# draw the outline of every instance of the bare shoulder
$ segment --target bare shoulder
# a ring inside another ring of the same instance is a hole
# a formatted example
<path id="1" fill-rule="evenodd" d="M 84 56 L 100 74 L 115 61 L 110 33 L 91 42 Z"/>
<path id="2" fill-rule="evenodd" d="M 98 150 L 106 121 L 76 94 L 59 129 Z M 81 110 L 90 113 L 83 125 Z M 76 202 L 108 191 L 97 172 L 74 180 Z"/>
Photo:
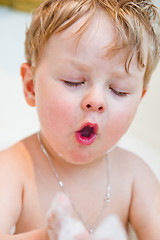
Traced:
<path id="1" fill-rule="evenodd" d="M 151 178 L 155 180 L 153 181 L 157 181 L 157 180 L 154 174 L 148 164 L 142 158 L 135 154 L 122 148 L 118 147 L 114 150 L 112 158 L 116 160 L 115 163 L 115 164 L 119 163 L 118 164 L 122 165 L 124 170 L 130 174 L 133 178 L 134 183 L 135 182 L 140 180 L 137 179 L 144 177 L 148 179 L 149 178 Z"/>
<path id="2" fill-rule="evenodd" d="M 12 226 L 17 222 L 19 218 L 22 214 L 22 209 L 26 208 L 25 199 L 27 186 L 31 186 L 29 187 L 32 188 L 34 180 L 32 155 L 30 149 L 27 145 L 33 145 L 33 138 L 32 136 L 26 139 L 25 139 L 6 149 L 0 152 L 0 197 L 1 195 L 0 208 L 1 215 L 0 218 L 0 233 L 9 233 Z"/>
<path id="3" fill-rule="evenodd" d="M 34 135 L 20 141 L 12 146 L 0 152 L 0 178 L 6 179 L 10 179 L 11 185 L 15 182 L 18 183 L 24 184 L 24 181 L 29 181 L 26 179 L 30 179 L 30 177 L 33 173 L 33 164 L 34 166 L 32 155 L 32 151 L 30 151 L 30 149 L 29 145 L 34 146 Z"/>
<path id="4" fill-rule="evenodd" d="M 17 172 L 19 176 L 22 172 L 24 168 L 25 168 L 27 172 L 27 168 L 28 164 L 30 161 L 30 157 L 24 144 L 23 140 L 6 149 L 0 152 L 0 171 L 4 171 L 5 169 L 5 173 L 9 172 L 11 174 Z"/>
<path id="5" fill-rule="evenodd" d="M 9 233 L 12 227 L 16 222 L 20 215 L 22 207 L 22 200 L 24 185 L 24 165 L 26 157 L 24 157 L 24 150 L 22 142 L 20 142 L 0 152 L 0 194 L 1 198 L 0 205 L 0 210 L 1 214 L 0 221 L 0 232 L 3 233 Z"/>
<path id="6" fill-rule="evenodd" d="M 118 160 L 125 170 L 126 178 L 126 182 L 131 176 L 131 200 L 129 214 L 129 219 L 135 230 L 139 239 L 160 239 L 160 232 L 159 228 L 160 224 L 160 185 L 157 179 L 152 171 L 148 165 L 139 157 L 134 154 L 124 150 L 120 148 L 117 148 L 114 153 L 114 157 Z"/>

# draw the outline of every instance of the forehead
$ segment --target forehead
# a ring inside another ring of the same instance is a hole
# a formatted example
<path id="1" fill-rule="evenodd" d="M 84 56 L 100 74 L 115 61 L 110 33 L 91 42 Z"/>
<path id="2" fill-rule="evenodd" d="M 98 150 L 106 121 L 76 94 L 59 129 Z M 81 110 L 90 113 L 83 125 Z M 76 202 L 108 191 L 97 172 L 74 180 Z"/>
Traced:
<path id="1" fill-rule="evenodd" d="M 109 51 L 114 45 L 117 40 L 117 30 L 115 24 L 111 18 L 100 11 L 97 11 L 94 16 L 88 24 L 84 25 L 88 19 L 87 16 L 84 16 L 68 28 L 61 32 L 56 34 L 53 34 L 48 41 L 43 51 L 42 58 L 45 56 L 50 57 L 50 62 L 53 60 L 62 62 L 71 60 L 72 63 L 81 62 L 86 64 L 92 66 L 92 68 L 100 66 L 102 71 L 103 70 L 109 69 L 117 67 L 118 71 L 125 72 L 126 49 L 123 49 L 113 54 L 108 54 Z M 131 63 L 132 67 L 131 72 L 137 71 L 137 65 L 136 50 Z"/>
<path id="2" fill-rule="evenodd" d="M 63 48 L 64 51 L 69 49 L 70 47 L 73 50 L 69 53 L 76 54 L 83 54 L 84 52 L 83 50 L 85 49 L 85 54 L 86 56 L 88 52 L 91 52 L 98 57 L 106 55 L 107 50 L 115 40 L 116 38 L 116 30 L 114 22 L 110 19 L 110 17 L 105 15 L 102 11 L 97 11 L 93 17 L 88 22 L 88 16 L 86 15 L 81 18 L 68 28 L 66 29 L 62 32 L 55 34 L 53 34 L 50 38 L 47 43 L 48 47 L 54 47 L 59 50 L 59 45 L 62 44 L 61 49 Z"/>

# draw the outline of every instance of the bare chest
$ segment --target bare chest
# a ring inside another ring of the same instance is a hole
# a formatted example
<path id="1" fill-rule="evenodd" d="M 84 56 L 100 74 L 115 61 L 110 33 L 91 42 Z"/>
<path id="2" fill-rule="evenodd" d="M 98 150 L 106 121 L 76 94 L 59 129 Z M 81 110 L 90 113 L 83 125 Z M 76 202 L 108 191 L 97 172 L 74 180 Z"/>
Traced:
<path id="1" fill-rule="evenodd" d="M 94 188 L 78 187 L 76 189 L 74 183 L 68 191 L 71 197 L 71 206 L 75 212 L 75 215 L 81 220 L 84 225 L 91 226 L 98 225 L 108 216 L 112 215 L 116 215 L 120 220 L 125 227 L 127 226 L 129 208 L 130 204 L 130 198 L 128 192 L 127 186 L 122 189 L 116 184 L 113 183 L 111 186 L 111 198 L 109 203 L 104 203 L 104 194 L 103 189 L 96 192 Z M 23 206 L 21 215 L 18 221 L 16 226 L 17 232 L 23 232 L 32 230 L 32 229 L 44 227 L 47 219 L 47 213 L 56 194 L 62 191 L 55 178 L 50 176 L 46 177 L 42 176 L 35 182 L 30 182 L 26 187 L 23 198 Z"/>

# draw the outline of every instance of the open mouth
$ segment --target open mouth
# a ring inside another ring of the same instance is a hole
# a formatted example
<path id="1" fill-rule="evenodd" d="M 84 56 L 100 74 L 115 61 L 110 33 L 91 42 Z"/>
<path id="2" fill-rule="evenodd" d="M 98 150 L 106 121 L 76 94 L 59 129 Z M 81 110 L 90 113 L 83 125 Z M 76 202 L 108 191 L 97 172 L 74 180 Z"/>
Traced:
<path id="1" fill-rule="evenodd" d="M 78 132 L 77 130 L 75 137 L 76 135 L 76 139 L 78 143 L 85 145 L 91 145 L 95 140 L 97 135 L 98 129 L 98 125 L 96 124 L 91 123 L 87 123 L 86 125 L 85 123 L 85 127 L 84 125 Z"/>

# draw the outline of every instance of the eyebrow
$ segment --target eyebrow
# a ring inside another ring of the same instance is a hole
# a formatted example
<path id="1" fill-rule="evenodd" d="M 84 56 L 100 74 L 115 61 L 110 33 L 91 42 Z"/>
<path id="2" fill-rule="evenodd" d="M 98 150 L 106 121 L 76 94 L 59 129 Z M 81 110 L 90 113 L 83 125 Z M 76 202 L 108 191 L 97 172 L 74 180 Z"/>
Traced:
<path id="1" fill-rule="evenodd" d="M 83 61 L 70 59 L 67 61 L 72 64 L 72 65 L 77 67 L 81 70 L 85 71 L 86 72 L 90 72 L 92 71 L 92 67 L 87 63 L 81 62 Z M 121 71 L 116 71 L 116 70 L 110 73 L 111 75 L 117 78 L 124 78 L 128 75 L 130 75 L 130 73 L 126 73 L 125 68 L 124 66 L 124 70 L 123 72 Z"/>
<path id="2" fill-rule="evenodd" d="M 110 73 L 112 74 L 112 76 L 116 78 L 123 79 L 129 76 L 131 76 L 131 75 L 128 71 L 128 74 L 125 70 L 124 72 L 118 71 L 114 71 Z"/>
<path id="3" fill-rule="evenodd" d="M 92 67 L 90 65 L 79 60 L 68 59 L 68 62 L 72 64 L 74 66 L 75 66 L 84 71 L 87 72 L 92 70 Z"/>
<path id="4" fill-rule="evenodd" d="M 125 64 L 123 69 L 122 66 L 124 65 L 120 65 L 123 63 L 120 63 L 115 65 L 120 66 L 120 68 L 113 69 L 113 71 L 111 70 L 110 74 L 109 72 L 109 77 L 114 78 L 116 78 L 120 80 L 126 80 L 127 78 L 132 79 L 137 79 L 137 76 L 133 73 L 132 75 L 129 70 L 129 72 L 126 72 L 125 69 Z M 71 66 L 75 66 L 77 67 L 79 71 L 83 71 L 85 73 L 92 72 L 92 66 L 86 62 L 84 62 L 80 60 L 70 58 L 66 60 L 68 61 L 67 62 L 71 64 L 73 65 Z"/>

